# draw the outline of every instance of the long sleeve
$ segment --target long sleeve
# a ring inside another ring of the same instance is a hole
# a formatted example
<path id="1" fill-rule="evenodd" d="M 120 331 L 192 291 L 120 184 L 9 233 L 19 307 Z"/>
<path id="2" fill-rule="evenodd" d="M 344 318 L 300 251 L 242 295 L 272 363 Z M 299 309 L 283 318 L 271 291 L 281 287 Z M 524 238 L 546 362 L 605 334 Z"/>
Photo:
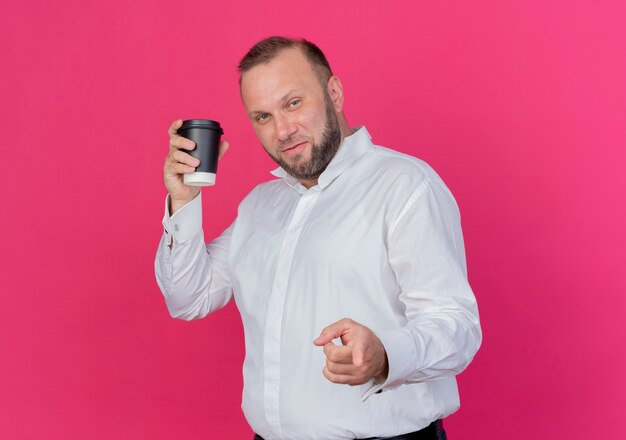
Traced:
<path id="1" fill-rule="evenodd" d="M 187 320 L 199 319 L 225 306 L 232 297 L 232 291 L 228 261 L 228 252 L 233 224 L 209 244 L 205 244 L 202 226 L 202 208 L 201 193 L 198 196 L 170 217 L 169 212 L 169 194 L 165 202 L 165 214 L 163 220 L 164 232 L 159 244 L 155 261 L 155 273 L 157 282 L 164 296 L 171 317 Z"/>
<path id="2" fill-rule="evenodd" d="M 452 196 L 443 183 L 425 179 L 406 202 L 398 218 L 388 233 L 389 258 L 398 282 L 401 287 L 400 300 L 405 306 L 408 323 L 404 327 L 383 332 L 379 336 L 385 347 L 389 362 L 389 373 L 386 381 L 367 391 L 365 398 L 379 390 L 393 389 L 405 383 L 413 383 L 439 379 L 456 375 L 463 371 L 473 358 L 481 343 L 482 337 L 476 300 L 468 283 L 463 239 L 458 208 Z"/>

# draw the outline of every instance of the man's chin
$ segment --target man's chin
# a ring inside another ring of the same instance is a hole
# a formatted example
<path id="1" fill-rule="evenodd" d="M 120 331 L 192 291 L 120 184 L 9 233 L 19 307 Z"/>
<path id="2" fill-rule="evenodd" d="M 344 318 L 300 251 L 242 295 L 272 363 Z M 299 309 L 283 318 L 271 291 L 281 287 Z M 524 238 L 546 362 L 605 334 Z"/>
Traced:
<path id="1" fill-rule="evenodd" d="M 291 156 L 281 155 L 282 163 L 288 168 L 295 171 L 300 171 L 304 172 L 310 165 L 310 158 L 305 157 L 303 153 Z"/>
<path id="2" fill-rule="evenodd" d="M 302 160 L 300 161 L 284 161 L 281 165 L 284 170 L 293 177 L 300 179 L 309 179 L 317 177 L 317 176 L 311 174 L 310 166 L 310 162 Z"/>

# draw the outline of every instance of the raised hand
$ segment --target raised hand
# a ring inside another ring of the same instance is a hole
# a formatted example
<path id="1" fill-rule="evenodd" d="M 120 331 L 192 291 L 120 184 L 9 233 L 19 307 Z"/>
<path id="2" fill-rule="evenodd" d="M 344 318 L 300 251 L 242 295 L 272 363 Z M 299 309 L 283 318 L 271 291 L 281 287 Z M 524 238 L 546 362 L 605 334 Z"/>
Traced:
<path id="1" fill-rule="evenodd" d="M 192 150 L 196 147 L 194 142 L 177 134 L 177 130 L 182 126 L 183 121 L 180 119 L 173 122 L 168 129 L 168 134 L 170 139 L 169 146 L 169 152 L 166 158 L 164 166 L 163 180 L 167 190 L 170 195 L 170 216 L 179 209 L 189 202 L 200 192 L 201 188 L 183 184 L 183 175 L 189 173 L 193 173 L 199 164 L 199 160 L 182 150 Z M 228 141 L 221 141 L 219 145 L 219 159 L 225 154 L 229 147 Z"/>

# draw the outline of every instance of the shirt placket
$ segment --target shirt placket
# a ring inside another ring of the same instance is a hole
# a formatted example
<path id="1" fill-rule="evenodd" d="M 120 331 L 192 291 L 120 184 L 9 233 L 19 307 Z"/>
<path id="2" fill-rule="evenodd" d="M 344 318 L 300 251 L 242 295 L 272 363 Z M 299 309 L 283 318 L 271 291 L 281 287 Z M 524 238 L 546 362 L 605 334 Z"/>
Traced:
<path id="1" fill-rule="evenodd" d="M 302 230 L 314 205 L 320 194 L 318 187 L 314 187 L 303 194 L 297 204 L 292 217 L 286 229 L 277 263 L 277 269 L 273 284 L 268 307 L 264 345 L 264 403 L 266 419 L 272 429 L 282 440 L 283 436 L 280 418 L 280 374 L 281 342 L 284 307 L 293 258 Z"/>

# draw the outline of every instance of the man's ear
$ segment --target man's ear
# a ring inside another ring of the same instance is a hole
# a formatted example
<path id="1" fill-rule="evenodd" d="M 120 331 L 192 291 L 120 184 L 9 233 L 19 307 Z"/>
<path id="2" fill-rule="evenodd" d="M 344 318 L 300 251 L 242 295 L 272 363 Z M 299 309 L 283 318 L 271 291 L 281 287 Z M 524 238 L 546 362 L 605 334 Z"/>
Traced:
<path id="1" fill-rule="evenodd" d="M 338 113 L 342 111 L 344 100 L 343 88 L 340 79 L 336 76 L 332 75 L 329 79 L 327 85 L 327 90 L 331 100 L 335 109 Z"/>

